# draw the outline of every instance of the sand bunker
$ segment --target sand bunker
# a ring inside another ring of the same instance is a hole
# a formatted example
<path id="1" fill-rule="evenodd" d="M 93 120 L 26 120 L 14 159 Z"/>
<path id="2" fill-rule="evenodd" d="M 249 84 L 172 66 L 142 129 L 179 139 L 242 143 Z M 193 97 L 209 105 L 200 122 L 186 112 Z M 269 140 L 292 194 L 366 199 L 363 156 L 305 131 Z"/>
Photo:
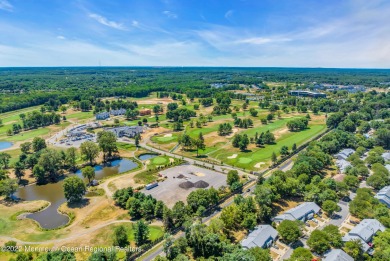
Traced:
<path id="1" fill-rule="evenodd" d="M 238 155 L 237 154 L 233 154 L 233 155 L 226 158 L 231 159 L 233 159 L 237 157 Z"/>
<path id="2" fill-rule="evenodd" d="M 165 134 L 164 137 L 172 137 L 172 134 L 170 132 L 169 134 Z"/>
<path id="3" fill-rule="evenodd" d="M 179 185 L 180 188 L 187 189 L 192 188 L 194 187 L 194 183 L 193 183 L 189 181 L 186 181 L 180 184 Z"/>
<path id="4" fill-rule="evenodd" d="M 210 184 L 202 180 L 201 180 L 199 181 L 198 181 L 194 183 L 193 184 L 195 188 L 207 188 L 209 185 Z"/>
<path id="5" fill-rule="evenodd" d="M 253 167 L 257 168 L 261 168 L 262 165 L 266 163 L 264 162 L 260 162 L 258 163 Z"/>
<path id="6" fill-rule="evenodd" d="M 205 174 L 200 172 L 195 172 L 194 174 L 199 177 L 201 177 L 205 176 Z"/>

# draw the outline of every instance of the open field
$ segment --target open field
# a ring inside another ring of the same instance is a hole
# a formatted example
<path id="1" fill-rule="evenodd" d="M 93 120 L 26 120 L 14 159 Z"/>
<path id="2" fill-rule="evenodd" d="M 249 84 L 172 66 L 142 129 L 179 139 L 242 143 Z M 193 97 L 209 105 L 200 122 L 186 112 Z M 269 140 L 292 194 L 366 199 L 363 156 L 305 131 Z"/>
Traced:
<path id="1" fill-rule="evenodd" d="M 326 129 L 325 123 L 315 122 L 314 124 L 310 123 L 308 129 L 298 132 L 281 131 L 281 133 L 277 133 L 278 129 L 275 128 L 273 132 L 276 137 L 276 144 L 266 145 L 262 149 L 252 145 L 249 146 L 247 151 L 243 152 L 238 149 L 231 146 L 227 149 L 214 151 L 210 153 L 209 156 L 225 163 L 242 168 L 249 169 L 257 169 L 269 166 L 272 154 L 274 152 L 278 155 L 282 146 L 287 146 L 290 150 L 293 143 L 299 146 L 318 135 Z M 263 132 L 262 128 L 257 128 L 258 132 Z M 247 131 L 255 132 L 252 129 Z M 238 156 L 233 157 L 234 153 Z M 273 128 L 268 126 L 265 128 Z M 276 124 L 281 127 L 282 125 Z"/>
<path id="2" fill-rule="evenodd" d="M 178 185 L 185 183 L 189 184 L 194 183 L 201 181 L 208 183 L 204 188 L 208 188 L 212 187 L 217 188 L 226 185 L 226 175 L 217 172 L 212 170 L 206 169 L 191 165 L 182 165 L 175 167 L 171 168 L 158 172 L 163 176 L 168 176 L 163 182 L 159 182 L 158 186 L 149 190 L 143 189 L 143 193 L 152 195 L 156 199 L 164 201 L 168 207 L 172 207 L 176 202 L 180 200 L 185 202 L 188 195 L 192 191 L 197 189 L 194 187 L 189 187 L 183 188 Z"/>
<path id="3" fill-rule="evenodd" d="M 31 242 L 39 242 L 49 240 L 56 240 L 64 238 L 64 241 L 53 241 L 52 244 L 56 245 L 84 245 L 83 242 L 91 242 L 91 246 L 112 245 L 112 240 L 113 226 L 123 222 L 128 228 L 129 241 L 133 241 L 133 234 L 127 211 L 115 206 L 112 201 L 105 196 L 87 198 L 87 204 L 82 204 L 69 207 L 65 202 L 60 209 L 68 213 L 72 212 L 76 217 L 69 227 L 53 230 L 40 230 L 33 220 L 27 219 L 18 220 L 17 216 L 26 211 L 33 211 L 43 208 L 47 203 L 44 201 L 28 201 L 7 205 L 2 202 L 0 204 L 0 211 L 2 214 L 0 217 L 0 236 L 14 237 L 20 240 Z M 163 234 L 161 227 L 155 226 L 151 228 L 151 239 L 155 239 Z M 95 238 L 93 234 L 108 235 L 105 237 L 99 237 Z"/>

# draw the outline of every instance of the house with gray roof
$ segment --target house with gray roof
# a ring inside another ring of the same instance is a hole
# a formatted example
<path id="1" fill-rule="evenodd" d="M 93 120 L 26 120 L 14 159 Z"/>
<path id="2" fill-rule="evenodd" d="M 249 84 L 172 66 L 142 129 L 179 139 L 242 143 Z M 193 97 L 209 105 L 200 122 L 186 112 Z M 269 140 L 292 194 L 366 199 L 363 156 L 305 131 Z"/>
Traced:
<path id="1" fill-rule="evenodd" d="M 369 251 L 371 247 L 370 245 L 373 238 L 377 233 L 379 231 L 385 231 L 385 227 L 378 221 L 375 219 L 364 219 L 347 234 L 342 238 L 342 241 L 345 242 L 356 240 L 360 241 L 362 244 L 362 250 L 365 252 Z"/>
<path id="2" fill-rule="evenodd" d="M 341 150 L 339 153 L 338 153 L 334 155 L 335 158 L 339 160 L 345 160 L 351 155 L 356 152 L 355 151 L 355 150 L 349 148 Z"/>
<path id="3" fill-rule="evenodd" d="M 254 247 L 269 248 L 276 240 L 278 236 L 278 232 L 271 226 L 269 225 L 259 225 L 243 240 L 241 242 L 241 246 L 246 249 L 249 249 Z"/>
<path id="4" fill-rule="evenodd" d="M 305 221 L 313 218 L 315 214 L 318 214 L 321 210 L 321 209 L 316 203 L 312 202 L 304 202 L 298 206 L 285 212 L 282 214 L 275 217 L 274 217 L 273 221 L 277 222 L 278 223 L 283 221 L 284 220 L 299 220 L 305 222 Z"/>
<path id="5" fill-rule="evenodd" d="M 390 161 L 390 152 L 386 152 L 381 155 L 385 161 Z"/>
<path id="6" fill-rule="evenodd" d="M 104 112 L 100 113 L 97 113 L 95 117 L 96 117 L 96 120 L 105 120 L 109 118 L 110 118 L 110 113 L 108 112 Z"/>
<path id="7" fill-rule="evenodd" d="M 126 109 L 122 108 L 115 110 L 110 110 L 110 114 L 114 116 L 124 115 L 126 113 Z"/>
<path id="8" fill-rule="evenodd" d="M 333 249 L 324 255 L 326 257 L 321 260 L 323 261 L 354 261 L 354 259 L 342 250 L 340 249 Z"/>
<path id="9" fill-rule="evenodd" d="M 390 186 L 385 186 L 387 187 L 382 188 L 375 196 L 380 202 L 384 204 L 389 208 L 390 208 Z"/>
<path id="10" fill-rule="evenodd" d="M 352 167 L 351 163 L 348 161 L 344 159 L 337 159 L 335 163 L 337 167 L 340 171 L 341 173 L 345 173 L 346 169 L 351 166 Z"/>
<path id="11" fill-rule="evenodd" d="M 139 134 L 143 133 L 144 128 L 142 127 L 144 126 L 125 126 L 121 127 L 117 127 L 104 129 L 107 131 L 113 132 L 117 137 L 125 137 L 132 138 Z"/>

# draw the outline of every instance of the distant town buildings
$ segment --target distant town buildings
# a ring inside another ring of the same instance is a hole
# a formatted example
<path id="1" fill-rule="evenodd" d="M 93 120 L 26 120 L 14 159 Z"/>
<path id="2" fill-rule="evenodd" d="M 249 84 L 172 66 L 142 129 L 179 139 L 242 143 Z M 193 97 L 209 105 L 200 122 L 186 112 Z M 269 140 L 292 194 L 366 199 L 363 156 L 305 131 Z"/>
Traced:
<path id="1" fill-rule="evenodd" d="M 110 118 L 110 113 L 108 112 L 100 112 L 102 113 L 97 113 L 95 117 L 96 117 L 96 120 L 105 120 L 109 118 Z"/>
<path id="2" fill-rule="evenodd" d="M 241 243 L 242 247 L 246 249 L 252 248 L 254 247 L 269 248 L 276 240 L 278 236 L 278 233 L 272 226 L 268 225 L 258 225 Z"/>
<path id="3" fill-rule="evenodd" d="M 338 91 L 340 90 L 350 92 L 348 93 L 364 92 L 366 91 L 366 87 L 361 85 L 344 85 L 326 84 L 322 84 L 314 83 L 312 87 L 315 90 L 334 91 Z"/>
<path id="4" fill-rule="evenodd" d="M 369 251 L 371 247 L 373 238 L 377 233 L 379 231 L 385 231 L 385 227 L 378 221 L 375 219 L 364 219 L 347 234 L 342 238 L 343 242 L 346 242 L 356 240 L 360 241 L 362 244 L 362 250 L 365 252 Z"/>
<path id="5" fill-rule="evenodd" d="M 284 220 L 299 220 L 304 222 L 313 218 L 315 214 L 318 214 L 321 210 L 319 206 L 316 203 L 312 202 L 305 202 L 294 208 L 289 210 L 282 214 L 275 217 L 274 220 L 276 222 L 281 222 Z"/>
<path id="6" fill-rule="evenodd" d="M 321 98 L 326 98 L 326 94 L 312 91 L 302 90 L 292 90 L 288 92 L 289 95 L 294 96 L 304 97 Z"/>
<path id="7" fill-rule="evenodd" d="M 110 110 L 110 115 L 116 116 L 125 115 L 126 111 L 127 110 L 122 108 L 120 109 L 114 110 Z"/>
<path id="8" fill-rule="evenodd" d="M 385 186 L 387 187 L 382 188 L 375 196 L 380 202 L 384 204 L 389 208 L 390 208 L 390 186 Z"/>

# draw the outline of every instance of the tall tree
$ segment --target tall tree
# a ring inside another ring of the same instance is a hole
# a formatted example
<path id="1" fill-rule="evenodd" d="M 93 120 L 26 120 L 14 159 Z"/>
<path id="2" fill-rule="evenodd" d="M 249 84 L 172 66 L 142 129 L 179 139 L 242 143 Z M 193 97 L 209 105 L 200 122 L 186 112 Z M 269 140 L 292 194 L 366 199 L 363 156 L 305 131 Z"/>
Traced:
<path id="1" fill-rule="evenodd" d="M 104 160 L 106 160 L 106 157 L 111 157 L 113 153 L 117 153 L 118 151 L 118 149 L 116 143 L 117 138 L 115 134 L 113 132 L 107 131 L 103 131 L 98 133 L 97 141 L 101 150 L 102 150 Z"/>
<path id="2" fill-rule="evenodd" d="M 10 160 L 11 159 L 11 155 L 5 152 L 1 152 L 0 155 L 0 166 L 4 169 L 8 169 Z"/>
<path id="3" fill-rule="evenodd" d="M 21 178 L 25 175 L 25 166 L 22 161 L 18 161 L 15 163 L 14 170 L 15 176 L 17 177 L 20 182 Z"/>
<path id="4" fill-rule="evenodd" d="M 47 146 L 45 140 L 39 137 L 35 137 L 32 142 L 32 147 L 34 152 L 37 152 L 41 150 L 46 148 Z"/>
<path id="5" fill-rule="evenodd" d="M 81 178 L 74 176 L 65 179 L 63 185 L 65 198 L 69 203 L 73 203 L 80 202 L 82 199 L 86 191 L 86 187 L 84 182 Z"/>
<path id="6" fill-rule="evenodd" d="M 138 220 L 134 225 L 134 238 L 137 246 L 140 246 L 144 244 L 148 241 L 149 233 L 149 228 L 147 224 L 142 220 Z"/>
<path id="7" fill-rule="evenodd" d="M 81 170 L 82 172 L 83 177 L 88 179 L 88 183 L 90 184 L 91 182 L 95 177 L 95 170 L 94 168 L 90 166 L 87 166 L 85 167 Z"/>
<path id="8" fill-rule="evenodd" d="M 76 165 L 77 157 L 77 149 L 73 147 L 71 147 L 66 150 L 66 153 L 65 160 L 67 167 L 68 165 L 70 169 L 75 169 Z"/>
<path id="9" fill-rule="evenodd" d="M 94 142 L 90 141 L 86 141 L 81 144 L 80 149 L 82 155 L 84 160 L 88 160 L 91 166 L 93 163 L 93 162 L 99 154 L 99 148 Z"/>
<path id="10" fill-rule="evenodd" d="M 113 241 L 113 245 L 115 246 L 118 246 L 123 248 L 129 245 L 129 241 L 128 239 L 127 232 L 126 228 L 122 225 L 118 226 L 114 229 Z"/>

